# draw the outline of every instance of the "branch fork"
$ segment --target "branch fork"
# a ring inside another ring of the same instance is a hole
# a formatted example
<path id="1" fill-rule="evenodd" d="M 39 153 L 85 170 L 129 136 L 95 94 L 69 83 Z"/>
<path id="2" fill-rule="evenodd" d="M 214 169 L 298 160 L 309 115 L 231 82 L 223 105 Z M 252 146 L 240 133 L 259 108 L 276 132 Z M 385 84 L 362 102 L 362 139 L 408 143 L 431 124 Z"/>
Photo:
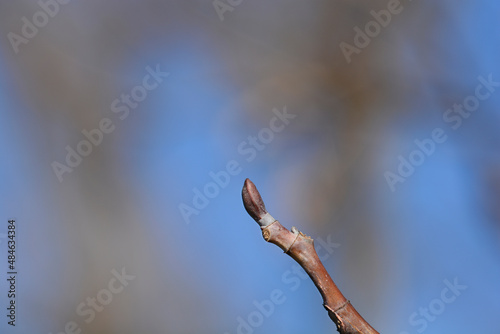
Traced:
<path id="1" fill-rule="evenodd" d="M 267 212 L 261 196 L 253 182 L 246 178 L 242 191 L 242 195 L 244 206 L 249 215 L 260 225 L 263 237 L 266 241 L 275 244 L 296 261 L 307 273 L 319 291 L 323 299 L 323 305 L 328 312 L 331 319 L 336 325 L 340 334 L 377 334 L 379 333 L 368 324 L 343 295 L 333 281 L 320 260 L 315 250 L 313 239 L 299 231 L 294 226 L 290 231 L 283 226 Z"/>

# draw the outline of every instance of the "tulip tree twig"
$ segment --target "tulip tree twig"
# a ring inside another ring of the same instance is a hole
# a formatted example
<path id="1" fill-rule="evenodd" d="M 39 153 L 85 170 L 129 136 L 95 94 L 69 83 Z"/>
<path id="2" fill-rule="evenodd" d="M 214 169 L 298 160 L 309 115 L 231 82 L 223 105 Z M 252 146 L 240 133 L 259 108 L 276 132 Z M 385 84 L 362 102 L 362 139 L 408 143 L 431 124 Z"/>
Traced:
<path id="1" fill-rule="evenodd" d="M 370 326 L 343 295 L 333 281 L 320 260 L 314 248 L 313 239 L 300 232 L 293 226 L 290 232 L 284 227 L 267 212 L 263 201 L 255 185 L 248 179 L 246 179 L 242 191 L 243 202 L 246 210 L 251 217 L 260 225 L 264 239 L 268 242 L 274 243 L 290 256 L 304 269 L 316 286 L 320 293 L 323 299 L 323 305 L 328 312 L 331 319 L 336 325 L 340 334 L 378 334 L 378 332 Z"/>

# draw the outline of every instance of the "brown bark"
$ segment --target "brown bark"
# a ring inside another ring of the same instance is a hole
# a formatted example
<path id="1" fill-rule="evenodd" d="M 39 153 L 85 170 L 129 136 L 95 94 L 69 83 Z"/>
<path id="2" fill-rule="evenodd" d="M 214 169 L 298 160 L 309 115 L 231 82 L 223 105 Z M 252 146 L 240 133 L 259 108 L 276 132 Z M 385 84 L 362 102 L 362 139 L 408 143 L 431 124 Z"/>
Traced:
<path id="1" fill-rule="evenodd" d="M 328 312 L 329 316 L 336 325 L 338 331 L 342 334 L 378 334 L 378 332 L 370 326 L 343 295 L 333 281 L 320 260 L 315 250 L 314 246 L 313 239 L 300 232 L 293 226 L 291 232 L 284 227 L 268 213 L 261 197 L 254 184 L 247 178 L 242 191 L 242 195 L 245 208 L 251 217 L 258 222 L 261 227 L 262 233 L 265 240 L 275 244 L 291 257 L 304 269 L 316 286 L 320 293 L 323 299 L 323 305 Z"/>

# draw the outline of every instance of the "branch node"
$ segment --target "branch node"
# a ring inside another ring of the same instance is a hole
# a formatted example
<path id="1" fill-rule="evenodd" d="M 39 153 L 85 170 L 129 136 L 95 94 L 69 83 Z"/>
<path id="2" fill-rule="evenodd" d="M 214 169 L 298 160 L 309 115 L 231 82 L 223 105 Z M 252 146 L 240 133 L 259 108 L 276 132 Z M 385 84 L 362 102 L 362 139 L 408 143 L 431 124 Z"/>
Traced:
<path id="1" fill-rule="evenodd" d="M 266 242 L 270 242 L 269 241 L 271 237 L 271 233 L 269 227 L 278 221 L 276 220 L 273 221 L 273 222 L 268 225 L 264 226 L 261 226 L 262 233 L 263 237 L 264 238 Z"/>
<path id="2" fill-rule="evenodd" d="M 295 231 L 297 232 L 292 231 L 292 233 L 296 234 L 296 236 L 294 240 L 290 245 L 284 252 L 284 253 L 288 254 L 290 250 L 293 246 L 297 240 L 298 238 L 302 233 L 298 232 L 298 231 L 295 227 Z M 292 229 L 293 231 L 293 228 Z"/>
<path id="3" fill-rule="evenodd" d="M 263 228 L 262 231 L 263 238 L 264 238 L 266 242 L 268 242 L 271 236 L 271 235 L 270 231 L 266 228 Z"/>
<path id="4" fill-rule="evenodd" d="M 347 306 L 349 303 L 350 305 L 350 300 L 346 300 L 341 306 L 334 310 L 332 311 L 335 313 L 339 312 L 341 310 Z"/>

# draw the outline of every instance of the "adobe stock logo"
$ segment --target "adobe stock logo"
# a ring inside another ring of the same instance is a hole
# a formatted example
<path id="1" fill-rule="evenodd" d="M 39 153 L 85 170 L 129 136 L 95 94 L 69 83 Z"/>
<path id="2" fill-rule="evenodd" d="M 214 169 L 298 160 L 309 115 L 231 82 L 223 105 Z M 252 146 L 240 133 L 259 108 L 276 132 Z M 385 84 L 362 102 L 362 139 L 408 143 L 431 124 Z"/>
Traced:
<path id="1" fill-rule="evenodd" d="M 415 168 L 423 164 L 429 156 L 430 157 L 436 150 L 437 144 L 443 144 L 448 138 L 443 129 L 439 128 L 435 128 L 431 133 L 431 137 L 420 140 L 415 138 L 414 143 L 417 148 L 416 148 L 409 153 L 408 158 L 403 157 L 403 155 L 398 155 L 399 165 L 397 169 L 397 174 L 387 170 L 384 175 L 389 186 L 393 193 L 396 189 L 397 183 L 402 183 L 415 172 Z"/>
<path id="2" fill-rule="evenodd" d="M 234 11 L 234 8 L 240 5 L 243 1 L 244 0 L 214 0 L 212 3 L 216 12 L 218 14 L 220 21 L 224 21 L 224 13 L 228 11 L 230 12 Z"/>
<path id="3" fill-rule="evenodd" d="M 436 320 L 439 315 L 443 314 L 448 306 L 456 301 L 457 299 L 468 287 L 467 285 L 459 284 L 458 277 L 455 277 L 452 282 L 446 278 L 443 282 L 445 286 L 441 291 L 439 297 L 431 300 L 426 307 L 421 307 L 409 316 L 408 321 L 411 326 L 416 327 L 416 331 L 420 333 L 424 332 L 428 327 L 430 323 Z M 398 333 L 401 334 L 410 334 L 409 332 L 405 331 Z"/>
<path id="4" fill-rule="evenodd" d="M 339 46 L 348 64 L 353 60 L 351 58 L 354 53 L 358 54 L 370 44 L 373 38 L 377 37 L 381 33 L 382 29 L 387 27 L 390 23 L 392 19 L 392 16 L 400 14 L 404 8 L 401 4 L 399 0 L 390 0 L 387 5 L 387 9 L 383 9 L 379 11 L 371 10 L 370 15 L 375 19 L 366 23 L 363 30 L 356 25 L 353 30 L 356 33 L 353 40 L 353 45 L 344 42 L 340 42 Z"/>
<path id="5" fill-rule="evenodd" d="M 21 18 L 22 26 L 20 30 L 21 34 L 20 35 L 13 32 L 8 32 L 7 37 L 16 55 L 20 51 L 19 48 L 21 44 L 27 44 L 32 39 L 36 37 L 40 29 L 44 27 L 49 23 L 49 19 L 54 17 L 60 12 L 60 5 L 68 4 L 71 0 L 41 0 L 36 3 L 41 9 L 33 14 L 31 20 L 24 16 Z"/>
<path id="6" fill-rule="evenodd" d="M 85 139 L 81 139 L 75 146 L 76 149 L 67 144 L 65 148 L 67 153 L 64 162 L 54 161 L 51 164 L 52 170 L 61 183 L 65 173 L 70 173 L 82 163 L 84 157 L 88 156 L 92 153 L 94 148 L 102 144 L 106 134 L 111 134 L 116 128 L 115 123 L 112 119 L 106 117 L 101 119 L 96 127 L 90 130 L 84 129 L 80 132 Z M 169 74 L 160 70 L 160 66 L 158 63 L 154 69 L 148 65 L 145 69 L 147 73 L 143 78 L 140 84 L 133 87 L 129 93 L 123 93 L 110 104 L 110 109 L 116 116 L 121 121 L 125 120 L 129 115 L 132 109 L 136 109 L 147 97 L 150 92 L 158 88 L 159 86 Z"/>
<path id="7" fill-rule="evenodd" d="M 444 129 L 437 127 L 431 131 L 430 138 L 421 139 L 415 139 L 414 141 L 416 148 L 411 151 L 406 158 L 401 155 L 398 156 L 399 164 L 397 168 L 396 173 L 391 171 L 385 171 L 384 176 L 391 191 L 394 192 L 398 183 L 403 183 L 415 172 L 417 167 L 422 165 L 436 150 L 438 145 L 446 142 L 449 137 Z M 464 120 L 469 118 L 479 109 L 481 102 L 489 99 L 498 87 L 500 87 L 500 82 L 493 81 L 491 72 L 486 78 L 482 76 L 477 77 L 478 83 L 474 90 L 474 94 L 466 96 L 461 103 L 455 103 L 452 108 L 447 109 L 443 115 L 443 121 L 449 124 L 452 130 L 457 131 L 462 125 Z"/>
<path id="8" fill-rule="evenodd" d="M 299 289 L 303 282 L 307 281 L 309 277 L 299 264 L 295 263 L 281 275 L 281 284 L 288 289 L 280 288 L 273 289 L 269 294 L 269 297 L 260 301 L 254 299 L 251 307 L 251 312 L 244 316 L 239 315 L 236 319 L 236 326 L 232 332 L 226 332 L 223 334 L 229 334 L 233 333 L 240 334 L 251 334 L 255 333 L 257 329 L 263 325 L 267 319 L 271 317 L 280 305 L 284 304 L 287 299 L 287 296 Z M 330 258 L 337 248 L 339 248 L 341 245 L 332 241 L 331 235 L 328 235 L 326 240 L 320 237 L 314 240 L 316 249 L 318 256 L 323 263 Z"/>
<path id="9" fill-rule="evenodd" d="M 192 188 L 193 196 L 189 204 L 181 202 L 178 206 L 179 211 L 183 218 L 186 224 L 190 224 L 192 215 L 197 215 L 209 205 L 211 200 L 215 198 L 220 194 L 221 190 L 227 187 L 232 179 L 244 170 L 239 161 L 234 159 L 227 162 L 224 169 L 216 172 L 210 171 L 208 174 L 210 180 L 200 187 Z M 268 127 L 263 128 L 255 135 L 250 135 L 243 141 L 238 144 L 237 149 L 238 154 L 245 158 L 247 162 L 253 161 L 275 138 L 277 133 L 282 132 L 285 128 L 297 115 L 288 112 L 286 106 L 281 110 L 274 108 L 271 112 L 275 115 L 269 120 Z"/>
<path id="10" fill-rule="evenodd" d="M 83 301 L 77 305 L 75 312 L 78 316 L 82 317 L 85 324 L 91 323 L 96 317 L 97 313 L 102 312 L 114 299 L 117 295 L 123 292 L 125 288 L 129 285 L 131 281 L 135 280 L 136 276 L 132 275 L 126 273 L 126 269 L 122 267 L 121 271 L 114 269 L 111 270 L 112 277 L 108 282 L 105 288 L 99 290 L 95 295 L 95 297 L 87 297 L 85 301 Z M 57 334 L 81 334 L 82 330 L 81 326 L 76 320 L 71 320 L 66 323 L 63 330 L 55 333 Z M 49 334 L 53 334 L 51 331 Z"/>

